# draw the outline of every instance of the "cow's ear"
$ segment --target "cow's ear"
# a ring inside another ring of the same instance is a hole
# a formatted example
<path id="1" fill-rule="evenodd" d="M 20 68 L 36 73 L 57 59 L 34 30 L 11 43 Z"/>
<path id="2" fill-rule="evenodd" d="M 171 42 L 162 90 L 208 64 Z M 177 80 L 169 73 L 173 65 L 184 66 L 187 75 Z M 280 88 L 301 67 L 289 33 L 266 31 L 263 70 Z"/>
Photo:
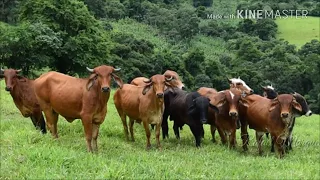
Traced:
<path id="1" fill-rule="evenodd" d="M 215 106 L 219 108 L 220 107 L 224 105 L 226 103 L 226 99 L 224 98 L 220 100 Z"/>
<path id="2" fill-rule="evenodd" d="M 294 108 L 300 112 L 302 112 L 302 108 L 300 104 L 294 99 L 292 102 L 293 108 Z"/>
<path id="3" fill-rule="evenodd" d="M 123 82 L 122 79 L 113 73 L 111 74 L 114 80 L 118 85 L 120 88 L 120 90 L 123 86 Z"/>
<path id="4" fill-rule="evenodd" d="M 209 107 L 213 109 L 215 112 L 219 113 L 219 109 L 215 106 L 210 103 L 209 102 Z"/>
<path id="5" fill-rule="evenodd" d="M 190 105 L 187 111 L 187 114 L 190 115 L 194 114 L 196 109 L 195 102 L 195 100 L 193 100 L 192 103 L 191 107 Z"/>
<path id="6" fill-rule="evenodd" d="M 249 105 L 246 100 L 242 99 L 240 99 L 239 102 L 240 104 L 246 107 L 249 107 Z"/>
<path id="7" fill-rule="evenodd" d="M 276 98 L 274 99 L 273 99 L 269 109 L 269 113 L 270 112 L 276 108 L 276 107 L 279 103 L 278 99 Z"/>
<path id="8" fill-rule="evenodd" d="M 97 78 L 97 74 L 91 74 L 87 83 L 86 87 L 88 91 L 89 91 L 92 86 L 94 85 L 95 81 Z"/>
<path id="9" fill-rule="evenodd" d="M 144 87 L 144 88 L 142 92 L 143 96 L 144 95 L 151 89 L 152 85 L 152 83 L 148 84 Z"/>

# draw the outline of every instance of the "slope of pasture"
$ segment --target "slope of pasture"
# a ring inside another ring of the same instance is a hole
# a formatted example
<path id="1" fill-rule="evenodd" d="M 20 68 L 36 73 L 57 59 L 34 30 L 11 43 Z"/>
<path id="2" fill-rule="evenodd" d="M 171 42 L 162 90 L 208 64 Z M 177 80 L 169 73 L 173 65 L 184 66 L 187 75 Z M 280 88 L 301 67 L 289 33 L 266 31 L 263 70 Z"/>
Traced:
<path id="1" fill-rule="evenodd" d="M 1 154 L 0 179 L 100 179 L 104 178 L 111 179 L 194 179 L 198 178 L 205 179 L 284 179 L 320 179 L 319 166 L 320 145 L 319 132 L 320 127 L 319 114 L 308 118 L 304 117 L 298 118 L 296 124 L 294 132 L 295 136 L 294 150 L 283 159 L 277 159 L 274 153 L 270 153 L 270 142 L 266 139 L 264 146 L 264 156 L 258 156 L 254 138 L 254 132 L 250 129 L 251 142 L 247 153 L 241 152 L 239 131 L 237 137 L 238 147 L 234 150 L 230 150 L 220 143 L 214 144 L 210 141 L 210 135 L 209 126 L 205 126 L 206 135 L 201 148 L 197 149 L 194 145 L 194 140 L 188 127 L 186 125 L 181 133 L 181 142 L 175 140 L 171 127 L 169 140 L 161 141 L 163 148 L 161 152 L 155 148 L 154 132 L 152 132 L 152 150 L 145 151 L 146 140 L 143 126 L 136 124 L 134 128 L 135 132 L 136 142 L 125 142 L 122 125 L 111 98 L 108 103 L 108 114 L 105 121 L 101 126 L 98 144 L 100 149 L 98 154 L 87 153 L 82 125 L 79 119 L 70 124 L 60 116 L 58 124 L 59 139 L 53 140 L 50 134 L 42 135 L 35 130 L 30 120 L 21 116 L 8 93 L 4 91 L 4 82 L 1 80 L 0 93 L 1 110 L 0 133 L 0 149 Z"/>
<path id="2" fill-rule="evenodd" d="M 277 19 L 276 22 L 278 26 L 278 33 L 277 38 L 280 39 L 282 38 L 290 43 L 295 45 L 299 48 L 305 44 L 305 43 L 309 42 L 313 39 L 315 39 L 320 40 L 320 17 L 308 17 L 306 18 L 297 18 Z"/>

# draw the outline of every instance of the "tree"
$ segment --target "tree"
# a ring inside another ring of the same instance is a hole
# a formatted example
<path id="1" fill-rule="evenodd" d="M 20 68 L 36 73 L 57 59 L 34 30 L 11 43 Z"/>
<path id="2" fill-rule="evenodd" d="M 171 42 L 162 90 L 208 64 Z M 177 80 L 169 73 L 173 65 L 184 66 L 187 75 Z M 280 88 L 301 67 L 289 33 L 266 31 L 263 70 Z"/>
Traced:
<path id="1" fill-rule="evenodd" d="M 275 38 L 275 36 L 277 32 L 277 24 L 271 19 L 267 18 L 265 19 L 258 19 L 255 25 L 255 33 L 260 39 L 265 40 L 270 40 L 271 38 Z"/>
<path id="2" fill-rule="evenodd" d="M 109 50 L 112 45 L 110 41 L 108 33 L 104 30 L 102 26 L 89 12 L 84 3 L 74 0 L 67 1 L 61 0 L 50 0 L 46 1 L 38 0 L 31 0 L 22 2 L 20 9 L 20 14 L 19 21 L 41 22 L 45 24 L 56 33 L 59 33 L 62 40 L 60 49 L 50 56 L 54 59 L 50 64 L 53 68 L 63 73 L 67 73 L 84 72 L 86 66 L 94 67 L 101 64 L 109 64 L 112 62 L 108 58 Z"/>

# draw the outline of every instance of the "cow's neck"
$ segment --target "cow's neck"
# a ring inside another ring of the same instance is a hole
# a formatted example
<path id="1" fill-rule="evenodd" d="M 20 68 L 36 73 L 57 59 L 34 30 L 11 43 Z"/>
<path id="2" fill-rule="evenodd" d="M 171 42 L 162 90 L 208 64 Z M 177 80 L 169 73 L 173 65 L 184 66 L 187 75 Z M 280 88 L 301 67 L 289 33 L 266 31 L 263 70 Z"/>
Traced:
<path id="1" fill-rule="evenodd" d="M 99 108 L 100 107 L 106 107 L 107 105 L 108 100 L 110 95 L 110 92 L 106 93 L 102 92 L 100 87 L 99 89 L 98 87 L 97 91 L 98 97 L 97 102 L 101 103 L 100 104 Z"/>
<path id="2" fill-rule="evenodd" d="M 158 98 L 155 92 L 151 90 L 150 90 L 147 95 L 148 95 L 148 97 L 152 100 L 150 101 L 152 106 L 153 106 L 157 109 L 161 109 L 159 110 L 163 111 L 163 108 L 164 98 Z"/>

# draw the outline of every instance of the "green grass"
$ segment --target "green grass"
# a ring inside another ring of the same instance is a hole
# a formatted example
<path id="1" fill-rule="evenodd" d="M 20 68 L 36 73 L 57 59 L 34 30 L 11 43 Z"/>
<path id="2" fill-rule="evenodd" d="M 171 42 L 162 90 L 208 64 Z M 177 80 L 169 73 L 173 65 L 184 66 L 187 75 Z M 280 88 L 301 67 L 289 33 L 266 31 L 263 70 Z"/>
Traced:
<path id="1" fill-rule="evenodd" d="M 305 44 L 305 43 L 309 42 L 313 39 L 317 39 L 320 40 L 319 34 L 320 30 L 319 28 L 320 26 L 320 17 L 309 17 L 302 19 L 303 18 L 297 19 L 293 18 L 281 19 L 280 18 L 276 20 L 276 22 L 278 26 L 278 33 L 277 38 L 280 39 L 282 38 L 290 43 L 295 45 L 299 48 Z"/>
<path id="2" fill-rule="evenodd" d="M 80 120 L 69 123 L 60 117 L 58 124 L 59 139 L 54 140 L 50 134 L 42 135 L 34 129 L 30 119 L 21 116 L 8 93 L 4 91 L 4 82 L 1 80 L 0 91 L 1 112 L 0 131 L 0 146 L 1 154 L 0 179 L 100 179 L 104 178 L 111 179 L 239 179 L 320 179 L 319 166 L 320 145 L 319 132 L 320 127 L 319 114 L 308 118 L 302 117 L 297 119 L 294 134 L 295 139 L 294 150 L 283 159 L 276 158 L 275 154 L 270 152 L 270 142 L 266 139 L 263 156 L 259 156 L 253 138 L 254 131 L 250 130 L 251 142 L 247 154 L 241 151 L 239 133 L 237 139 L 238 144 L 236 150 L 230 150 L 219 143 L 213 144 L 210 140 L 209 126 L 205 126 L 205 138 L 200 149 L 195 148 L 193 136 L 186 125 L 181 133 L 181 141 L 179 142 L 175 139 L 172 130 L 172 125 L 170 121 L 170 140 L 161 141 L 163 148 L 162 152 L 156 149 L 154 132 L 152 132 L 152 150 L 145 151 L 146 139 L 143 126 L 135 124 L 136 142 L 125 142 L 122 125 L 111 98 L 108 103 L 108 113 L 105 121 L 101 127 L 98 141 L 99 149 L 99 154 L 87 153 L 83 129 Z"/>

